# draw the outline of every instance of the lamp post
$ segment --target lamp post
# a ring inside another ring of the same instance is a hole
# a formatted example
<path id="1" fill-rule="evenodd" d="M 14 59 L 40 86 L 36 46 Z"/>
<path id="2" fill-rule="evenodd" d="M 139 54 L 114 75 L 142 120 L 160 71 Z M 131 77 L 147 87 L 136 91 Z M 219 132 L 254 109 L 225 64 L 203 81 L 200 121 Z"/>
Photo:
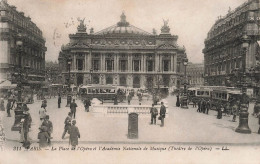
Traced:
<path id="1" fill-rule="evenodd" d="M 188 64 L 188 59 L 186 58 L 183 59 L 184 69 L 184 96 L 181 104 L 181 108 L 186 109 L 188 109 L 187 102 L 187 81 L 186 68 Z"/>
<path id="2" fill-rule="evenodd" d="M 15 115 L 15 120 L 14 124 L 11 129 L 13 131 L 20 131 L 21 127 L 20 124 L 21 120 L 24 116 L 22 106 L 22 73 L 22 51 L 23 45 L 22 36 L 20 32 L 17 37 L 16 46 L 17 46 L 18 56 L 18 71 L 17 88 L 18 93 L 17 102 L 17 106 L 14 111 Z"/>
<path id="3" fill-rule="evenodd" d="M 68 80 L 68 90 L 67 99 L 67 103 L 66 107 L 69 107 L 71 102 L 72 96 L 71 95 L 70 80 L 70 71 L 71 67 L 72 59 L 69 57 L 67 61 L 68 67 L 68 72 L 69 70 L 68 77 L 69 75 Z"/>
<path id="4" fill-rule="evenodd" d="M 241 103 L 240 107 L 239 120 L 239 126 L 237 127 L 235 131 L 239 133 L 251 134 L 251 131 L 248 125 L 248 117 L 249 113 L 248 112 L 248 108 L 247 104 L 249 100 L 249 99 L 246 93 L 247 88 L 246 77 L 246 64 L 245 62 L 243 69 L 243 76 L 241 81 L 242 89 L 242 93 L 240 101 Z M 242 45 L 245 53 L 244 55 L 244 59 L 246 59 L 247 52 L 249 45 L 249 40 L 246 34 L 244 34 L 242 38 L 243 43 Z"/>

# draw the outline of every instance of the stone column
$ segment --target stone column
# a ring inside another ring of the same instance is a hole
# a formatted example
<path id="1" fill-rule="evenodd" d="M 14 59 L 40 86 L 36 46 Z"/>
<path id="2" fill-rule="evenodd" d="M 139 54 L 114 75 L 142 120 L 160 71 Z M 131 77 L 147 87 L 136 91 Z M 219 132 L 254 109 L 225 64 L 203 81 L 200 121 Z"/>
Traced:
<path id="1" fill-rule="evenodd" d="M 177 54 L 174 54 L 173 65 L 174 71 L 176 74 L 177 70 Z"/>
<path id="2" fill-rule="evenodd" d="M 128 72 L 132 72 L 132 54 L 130 52 L 128 55 Z"/>
<path id="3" fill-rule="evenodd" d="M 170 71 L 173 72 L 174 72 L 174 54 L 170 54 L 171 58 L 170 65 Z"/>
<path id="4" fill-rule="evenodd" d="M 87 63 L 88 65 L 87 60 L 88 62 L 87 57 L 87 53 L 83 54 L 85 55 L 84 58 L 84 71 L 87 71 L 88 70 Z"/>
<path id="5" fill-rule="evenodd" d="M 91 67 L 93 70 L 92 61 L 92 52 L 90 51 L 88 55 L 88 61 L 87 59 L 88 65 L 88 71 L 90 71 Z"/>
<path id="6" fill-rule="evenodd" d="M 146 62 L 147 54 L 144 54 L 144 63 L 143 61 L 144 65 L 144 72 L 147 72 L 146 66 Z"/>
<path id="7" fill-rule="evenodd" d="M 73 69 L 75 72 L 76 68 L 76 64 L 77 66 L 76 59 L 76 53 L 74 53 L 73 56 Z"/>
<path id="8" fill-rule="evenodd" d="M 144 72 L 144 55 L 145 54 L 141 53 L 141 72 Z"/>
<path id="9" fill-rule="evenodd" d="M 159 67 L 159 55 L 156 51 L 155 56 L 155 68 L 154 70 L 156 73 Z"/>

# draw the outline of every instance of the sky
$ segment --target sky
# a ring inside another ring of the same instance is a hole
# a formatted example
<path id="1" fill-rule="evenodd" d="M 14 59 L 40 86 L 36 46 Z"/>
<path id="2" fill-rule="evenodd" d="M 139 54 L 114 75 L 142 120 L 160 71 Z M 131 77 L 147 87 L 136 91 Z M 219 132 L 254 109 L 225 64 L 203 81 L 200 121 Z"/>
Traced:
<path id="1" fill-rule="evenodd" d="M 46 40 L 46 45 L 47 49 L 46 56 L 46 60 L 51 61 L 58 61 L 58 55 L 61 49 L 61 45 L 69 43 L 69 39 L 68 35 L 76 33 L 78 24 L 78 18 L 83 19 L 84 17 L 88 32 L 91 27 L 94 28 L 94 33 L 116 24 L 120 20 L 120 16 L 124 10 L 126 16 L 126 20 L 131 24 L 148 32 L 152 33 L 152 29 L 155 28 L 158 35 L 163 24 L 163 20 L 169 20 L 168 24 L 171 30 L 171 34 L 178 35 L 178 46 L 185 46 L 187 55 L 190 62 L 197 63 L 203 62 L 203 55 L 202 51 L 204 47 L 204 41 L 206 38 L 208 32 L 215 22 L 218 16 L 227 14 L 229 7 L 233 10 L 248 0 L 8 0 L 8 3 L 17 7 L 17 10 L 25 13 L 25 16 L 30 16 L 33 22 L 43 31 L 43 35 Z"/>

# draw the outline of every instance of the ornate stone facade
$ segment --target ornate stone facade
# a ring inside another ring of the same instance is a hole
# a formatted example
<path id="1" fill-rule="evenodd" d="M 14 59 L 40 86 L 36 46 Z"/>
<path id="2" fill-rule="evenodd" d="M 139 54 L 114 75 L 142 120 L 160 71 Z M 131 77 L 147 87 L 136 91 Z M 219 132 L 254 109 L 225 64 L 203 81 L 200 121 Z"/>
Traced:
<path id="1" fill-rule="evenodd" d="M 189 86 L 193 87 L 194 86 L 203 86 L 204 84 L 204 80 L 203 76 L 204 72 L 204 64 L 200 63 L 188 63 L 187 68 L 187 74 L 189 81 Z"/>
<path id="2" fill-rule="evenodd" d="M 260 5 L 259 0 L 249 0 L 237 8 L 233 11 L 230 10 L 226 16 L 222 17 L 220 16 L 209 32 L 207 37 L 205 41 L 205 47 L 203 51 L 204 55 L 205 71 L 205 83 L 208 85 L 228 85 L 227 82 L 230 77 L 234 76 L 234 70 L 239 69 L 247 72 L 247 75 L 249 75 L 249 68 L 254 67 L 259 59 L 257 57 L 259 53 L 259 32 L 260 18 L 259 7 Z M 234 80 L 232 83 L 236 83 L 238 81 Z"/>
<path id="3" fill-rule="evenodd" d="M 160 84 L 168 88 L 176 85 L 179 74 L 183 68 L 181 60 L 186 54 L 184 48 L 178 46 L 177 43 L 178 36 L 169 34 L 170 30 L 166 22 L 165 22 L 160 35 L 151 34 L 132 25 L 126 21 L 126 17 L 123 12 L 121 16 L 121 20 L 115 25 L 95 33 L 89 35 L 86 31 L 83 20 L 81 21 L 76 34 L 69 35 L 70 41 L 67 45 L 63 46 L 59 56 L 59 62 L 60 66 L 63 71 L 63 77 L 64 83 L 67 83 L 68 75 L 68 66 L 67 62 L 68 58 L 72 58 L 71 73 L 73 78 L 72 81 L 75 85 L 85 85 L 90 83 L 109 84 L 138 88 L 153 87 L 158 85 L 158 77 L 160 77 Z"/>
<path id="4" fill-rule="evenodd" d="M 34 84 L 40 86 L 45 79 L 45 53 L 47 49 L 45 46 L 45 40 L 42 35 L 42 31 L 32 22 L 30 17 L 26 17 L 23 12 L 18 12 L 15 6 L 10 6 L 6 0 L 2 0 L 0 3 L 0 50 L 1 54 L 0 65 L 1 76 L 0 79 L 7 79 L 11 80 L 15 83 L 15 78 L 10 76 L 18 71 L 14 68 L 18 68 L 18 56 L 19 54 L 16 48 L 16 41 L 18 37 L 18 33 L 21 33 L 23 36 L 22 41 L 23 39 L 22 58 L 22 67 L 29 66 L 26 72 L 28 76 L 28 80 L 29 84 Z"/>

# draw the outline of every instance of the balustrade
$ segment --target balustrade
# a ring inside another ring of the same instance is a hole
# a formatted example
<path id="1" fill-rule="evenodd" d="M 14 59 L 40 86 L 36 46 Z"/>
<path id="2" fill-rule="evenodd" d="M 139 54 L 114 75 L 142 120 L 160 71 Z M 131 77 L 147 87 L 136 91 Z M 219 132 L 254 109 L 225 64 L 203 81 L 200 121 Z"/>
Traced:
<path id="1" fill-rule="evenodd" d="M 91 112 L 96 113 L 104 114 L 105 115 L 123 115 L 128 116 L 126 115 L 133 112 L 136 113 L 140 115 L 148 116 L 150 115 L 150 111 L 151 107 L 150 105 L 95 105 L 91 107 Z M 159 114 L 160 109 L 160 105 L 156 105 L 158 106 L 154 106 L 157 108 Z M 166 108 L 166 117 L 168 113 L 167 107 Z"/>

